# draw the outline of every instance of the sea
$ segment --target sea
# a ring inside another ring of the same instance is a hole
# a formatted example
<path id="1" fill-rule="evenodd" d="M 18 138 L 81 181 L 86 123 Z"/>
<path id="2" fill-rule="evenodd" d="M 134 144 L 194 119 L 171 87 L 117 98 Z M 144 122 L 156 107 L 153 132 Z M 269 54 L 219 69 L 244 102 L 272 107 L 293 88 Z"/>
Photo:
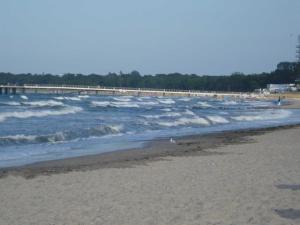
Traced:
<path id="1" fill-rule="evenodd" d="M 270 127 L 300 123 L 300 109 L 284 109 L 278 106 L 276 100 L 260 100 L 225 98 L 221 100 L 216 98 L 200 97 L 159 97 L 125 96 L 109 96 L 69 94 L 65 95 L 49 94 L 27 94 L 25 95 L 0 95 L 0 168 L 19 166 L 44 161 L 67 158 L 142 147 L 151 141 L 159 139 L 175 139 L 182 136 L 203 134 L 235 130 Z M 281 103 L 288 104 L 288 100 Z"/>

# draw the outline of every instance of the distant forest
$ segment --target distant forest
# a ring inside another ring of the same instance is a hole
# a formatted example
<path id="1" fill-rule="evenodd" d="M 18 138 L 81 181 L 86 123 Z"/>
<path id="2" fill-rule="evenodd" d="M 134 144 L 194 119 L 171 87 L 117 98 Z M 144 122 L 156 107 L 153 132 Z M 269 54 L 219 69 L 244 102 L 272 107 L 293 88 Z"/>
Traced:
<path id="1" fill-rule="evenodd" d="M 105 75 L 89 74 L 91 75 L 73 74 L 70 73 L 62 75 L 42 74 L 16 74 L 0 72 L 0 84 L 17 84 L 21 85 L 26 84 L 48 84 L 71 85 L 87 85 L 94 86 L 119 87 L 146 88 L 169 89 L 194 90 L 211 91 L 228 91 L 245 92 L 252 91 L 259 88 L 266 88 L 267 84 L 274 83 L 294 83 L 296 79 L 299 79 L 297 71 L 285 70 L 277 70 L 270 73 L 266 73 L 246 75 L 241 73 L 234 73 L 229 76 L 209 76 L 205 75 L 201 76 L 194 74 L 186 74 L 174 73 L 168 74 L 146 75 L 142 76 L 138 71 L 134 71 L 128 74 L 124 74 L 120 72 L 120 74 L 112 73 Z"/>

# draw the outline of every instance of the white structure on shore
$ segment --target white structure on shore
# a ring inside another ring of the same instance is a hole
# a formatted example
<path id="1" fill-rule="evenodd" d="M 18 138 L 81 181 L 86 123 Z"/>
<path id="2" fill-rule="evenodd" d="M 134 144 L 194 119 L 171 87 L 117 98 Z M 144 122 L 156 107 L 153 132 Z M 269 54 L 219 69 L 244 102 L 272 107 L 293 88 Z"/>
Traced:
<path id="1" fill-rule="evenodd" d="M 279 93 L 293 91 L 297 91 L 297 89 L 295 85 L 296 84 L 269 84 L 268 83 L 267 88 L 270 93 Z"/>

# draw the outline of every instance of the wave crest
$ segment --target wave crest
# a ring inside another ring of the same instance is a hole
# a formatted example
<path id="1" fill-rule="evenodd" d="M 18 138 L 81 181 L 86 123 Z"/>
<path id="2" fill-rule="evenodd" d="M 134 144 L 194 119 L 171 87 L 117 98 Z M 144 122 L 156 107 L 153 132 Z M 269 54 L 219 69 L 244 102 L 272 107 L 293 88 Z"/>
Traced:
<path id="1" fill-rule="evenodd" d="M 74 114 L 83 110 L 82 109 L 81 107 L 70 106 L 60 110 L 50 110 L 32 111 L 30 110 L 26 111 L 14 112 L 10 112 L 0 113 L 0 122 L 2 122 L 10 118 L 24 119 L 33 117 L 37 117 L 56 116 L 68 114 Z"/>
<path id="2" fill-rule="evenodd" d="M 73 140 L 82 138 L 97 137 L 98 137 L 111 134 L 117 134 L 121 132 L 122 126 L 100 126 L 91 128 L 84 129 L 80 129 L 76 131 L 71 130 L 67 131 L 59 132 L 53 134 L 45 135 L 20 135 L 6 136 L 0 137 L 0 146 L 6 145 L 25 144 L 51 143 L 53 143 Z"/>
<path id="3" fill-rule="evenodd" d="M 158 122 L 159 125 L 169 127 L 173 127 L 185 125 L 202 125 L 206 126 L 210 125 L 210 122 L 207 120 L 203 118 L 196 116 L 195 117 L 189 118 L 181 118 L 172 122 Z"/>
<path id="4" fill-rule="evenodd" d="M 263 113 L 259 115 L 245 115 L 230 117 L 233 119 L 237 121 L 247 121 L 264 120 L 275 120 L 287 118 L 292 114 L 290 111 L 286 110 L 271 110 L 273 111 L 268 110 Z"/>
<path id="5" fill-rule="evenodd" d="M 47 100 L 49 101 L 40 101 L 26 102 L 22 102 L 22 104 L 31 106 L 36 107 L 52 107 L 59 106 L 63 106 L 65 105 L 61 102 L 56 101 L 52 100 Z"/>
<path id="6" fill-rule="evenodd" d="M 93 101 L 91 102 L 92 106 L 97 107 L 108 107 L 125 108 L 139 108 L 139 105 L 137 103 L 129 102 L 117 102 L 101 101 Z"/>
<path id="7" fill-rule="evenodd" d="M 208 121 L 209 120 L 214 124 L 222 124 L 229 123 L 229 121 L 225 118 L 221 116 L 207 116 Z"/>

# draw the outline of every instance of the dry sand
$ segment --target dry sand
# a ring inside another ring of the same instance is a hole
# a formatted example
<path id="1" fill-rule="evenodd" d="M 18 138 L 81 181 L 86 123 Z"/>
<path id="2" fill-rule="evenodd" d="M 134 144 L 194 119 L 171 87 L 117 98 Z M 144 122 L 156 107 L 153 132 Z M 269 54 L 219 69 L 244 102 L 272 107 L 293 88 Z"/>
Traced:
<path id="1" fill-rule="evenodd" d="M 109 154 L 105 160 L 92 161 L 88 158 L 81 158 L 81 165 L 76 167 L 80 159 L 58 161 L 21 168 L 15 168 L 2 172 L 9 175 L 0 178 L 0 225 L 41 225 L 64 224 L 68 225 L 87 224 L 123 225 L 162 224 L 194 225 L 211 224 L 255 224 L 259 225 L 266 224 L 283 225 L 300 223 L 300 127 L 259 131 L 253 132 L 236 133 L 203 138 L 193 137 L 187 139 L 177 140 L 177 144 L 158 144 L 159 148 L 166 149 L 162 154 L 150 155 L 132 160 L 124 155 L 115 162 Z M 205 144 L 205 139 L 217 142 L 213 145 Z M 100 162 L 107 166 L 94 166 Z M 24 178 L 29 173 L 32 178 L 28 179 Z M 62 169 L 65 161 L 67 169 Z M 172 147 L 176 153 L 171 152 Z"/>

